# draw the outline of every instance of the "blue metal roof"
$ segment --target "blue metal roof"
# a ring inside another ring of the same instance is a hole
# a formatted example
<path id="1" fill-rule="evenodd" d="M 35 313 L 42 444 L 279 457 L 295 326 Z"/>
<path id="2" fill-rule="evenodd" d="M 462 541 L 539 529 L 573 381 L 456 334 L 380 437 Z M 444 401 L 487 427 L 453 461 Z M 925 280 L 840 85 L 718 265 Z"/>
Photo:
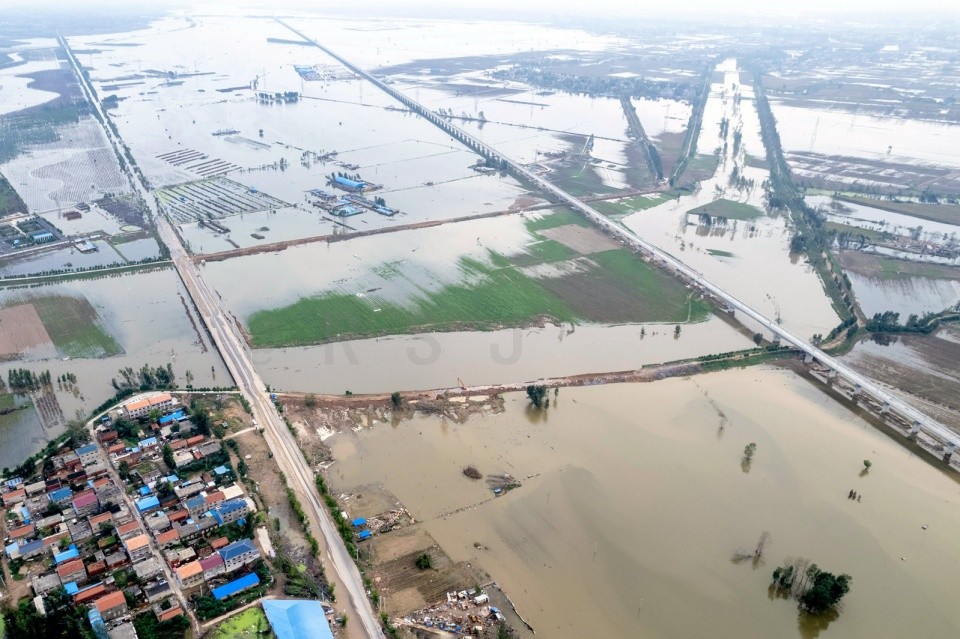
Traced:
<path id="1" fill-rule="evenodd" d="M 14 488 L 19 485 L 23 483 L 22 479 L 18 477 L 5 481 L 5 485 L 10 488 Z"/>
<path id="2" fill-rule="evenodd" d="M 69 595 L 73 595 L 79 592 L 79 588 L 76 582 L 69 582 L 66 584 L 64 584 L 64 589 Z"/>
<path id="3" fill-rule="evenodd" d="M 74 559 L 80 556 L 77 547 L 72 543 L 67 550 L 60 553 L 55 553 L 54 558 L 55 564 L 60 564 L 66 561 Z"/>
<path id="4" fill-rule="evenodd" d="M 146 496 L 150 495 L 152 489 L 148 486 L 143 486 L 139 488 L 139 492 L 141 496 Z"/>
<path id="5" fill-rule="evenodd" d="M 188 510 L 194 510 L 196 507 L 205 505 L 205 499 L 203 495 L 195 495 L 195 496 L 188 498 L 184 503 Z"/>
<path id="6" fill-rule="evenodd" d="M 315 600 L 287 600 L 262 600 L 262 605 L 272 629 L 278 639 L 334 639 L 326 618 L 325 613 L 320 602 Z"/>
<path id="7" fill-rule="evenodd" d="M 216 588 L 211 591 L 212 595 L 219 601 L 227 598 L 242 591 L 255 586 L 260 583 L 258 576 L 254 573 L 250 573 Z"/>
<path id="8" fill-rule="evenodd" d="M 76 453 L 80 456 L 88 454 L 97 451 L 97 446 L 93 444 L 90 444 L 76 449 Z"/>
<path id="9" fill-rule="evenodd" d="M 138 511 L 143 512 L 150 509 L 154 508 L 159 507 L 160 503 L 158 497 L 154 496 L 150 496 L 139 500 L 136 503 Z"/>
<path id="10" fill-rule="evenodd" d="M 22 519 L 23 517 L 24 524 L 29 524 L 31 521 L 31 514 L 29 509 L 25 506 L 20 506 L 20 512 Z"/>
<path id="11" fill-rule="evenodd" d="M 62 501 L 71 497 L 73 493 L 69 487 L 64 487 L 48 493 L 49 500 L 56 502 Z"/>
<path id="12" fill-rule="evenodd" d="M 366 183 L 357 181 L 348 178 L 337 176 L 333 179 L 338 183 L 349 187 L 358 189 L 366 187 Z"/>
<path id="13" fill-rule="evenodd" d="M 225 562 L 250 551 L 256 551 L 256 547 L 251 539 L 241 539 L 226 546 L 219 551 L 221 556 Z"/>
<path id="14" fill-rule="evenodd" d="M 162 417 L 158 420 L 158 424 L 165 425 L 169 423 L 174 421 L 178 421 L 184 417 L 184 410 L 179 410 L 171 414 Z"/>
<path id="15" fill-rule="evenodd" d="M 221 503 L 216 509 L 216 511 L 222 514 L 227 514 L 246 507 L 246 501 L 242 498 L 235 498 Z"/>
<path id="16" fill-rule="evenodd" d="M 156 437 L 151 437 L 143 439 L 138 443 L 139 447 L 144 448 L 151 446 L 157 445 L 158 441 Z"/>
<path id="17" fill-rule="evenodd" d="M 225 475 L 231 472 L 229 468 L 225 465 L 221 465 L 213 469 L 213 472 L 218 475 Z"/>
<path id="18" fill-rule="evenodd" d="M 367 530 L 362 530 L 358 535 L 358 539 L 360 540 L 364 540 L 370 538 L 372 534 L 371 531 Z"/>
<path id="19" fill-rule="evenodd" d="M 351 521 L 351 523 L 353 527 L 360 527 L 365 525 L 366 523 L 366 519 L 364 518 L 357 518 Z"/>

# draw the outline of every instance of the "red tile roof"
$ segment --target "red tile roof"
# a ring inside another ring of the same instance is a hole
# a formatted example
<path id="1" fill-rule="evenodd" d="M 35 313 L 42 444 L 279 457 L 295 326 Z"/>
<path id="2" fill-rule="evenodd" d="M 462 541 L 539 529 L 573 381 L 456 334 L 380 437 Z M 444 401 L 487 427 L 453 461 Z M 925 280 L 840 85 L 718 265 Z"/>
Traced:
<path id="1" fill-rule="evenodd" d="M 126 600 L 122 591 L 115 591 L 96 600 L 94 604 L 97 609 L 101 614 L 105 612 L 126 604 Z"/>

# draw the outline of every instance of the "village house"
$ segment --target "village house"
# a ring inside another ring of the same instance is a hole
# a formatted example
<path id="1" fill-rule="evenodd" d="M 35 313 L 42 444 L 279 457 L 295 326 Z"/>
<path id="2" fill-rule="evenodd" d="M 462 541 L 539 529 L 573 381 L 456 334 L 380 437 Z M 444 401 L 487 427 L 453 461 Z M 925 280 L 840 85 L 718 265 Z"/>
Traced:
<path id="1" fill-rule="evenodd" d="M 110 621 L 126 614 L 128 610 L 125 597 L 123 591 L 117 591 L 106 595 L 98 599 L 94 603 L 95 607 L 104 621 Z"/>
<path id="2" fill-rule="evenodd" d="M 176 570 L 176 578 L 181 587 L 186 588 L 191 588 L 204 583 L 203 567 L 201 566 L 200 562 L 195 560 L 179 566 Z"/>
<path id="3" fill-rule="evenodd" d="M 260 557 L 259 551 L 251 539 L 243 539 L 232 543 L 220 550 L 219 553 L 223 559 L 224 563 L 224 573 L 230 573 L 256 560 Z"/>

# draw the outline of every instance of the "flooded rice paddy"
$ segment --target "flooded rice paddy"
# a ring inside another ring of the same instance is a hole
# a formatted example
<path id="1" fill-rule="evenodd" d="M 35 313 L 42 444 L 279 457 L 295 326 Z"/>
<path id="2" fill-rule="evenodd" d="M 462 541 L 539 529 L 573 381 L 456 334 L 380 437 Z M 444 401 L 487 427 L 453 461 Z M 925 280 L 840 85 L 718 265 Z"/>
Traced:
<path id="1" fill-rule="evenodd" d="M 339 490 L 381 482 L 388 487 L 454 559 L 478 564 L 498 581 L 539 635 L 555 637 L 816 637 L 826 630 L 834 638 L 913 635 L 947 636 L 960 630 L 960 616 L 953 602 L 960 548 L 953 534 L 960 522 L 958 483 L 836 404 L 825 401 L 821 391 L 788 371 L 752 369 L 644 384 L 563 389 L 546 414 L 531 410 L 521 393 L 507 396 L 506 413 L 472 419 L 463 425 L 426 417 L 334 436 L 331 479 Z M 769 588 L 771 571 L 788 558 L 802 558 L 853 577 L 852 588 L 837 619 L 798 618 L 796 602 L 777 597 Z M 463 477 L 462 469 L 472 463 L 485 474 L 510 473 L 523 486 L 495 499 L 485 484 Z M 771 534 L 761 562 L 732 560 L 738 549 L 752 549 L 763 532 Z M 753 441 L 758 448 L 750 466 L 741 465 L 743 447 Z M 869 474 L 861 474 L 864 457 L 874 461 Z M 846 498 L 851 488 L 862 494 L 862 503 Z"/>

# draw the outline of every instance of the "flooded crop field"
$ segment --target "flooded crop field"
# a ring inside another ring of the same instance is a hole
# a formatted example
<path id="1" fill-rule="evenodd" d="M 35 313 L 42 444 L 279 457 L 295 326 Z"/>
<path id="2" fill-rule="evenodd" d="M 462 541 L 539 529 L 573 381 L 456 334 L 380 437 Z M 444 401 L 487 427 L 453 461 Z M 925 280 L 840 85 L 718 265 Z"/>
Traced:
<path id="1" fill-rule="evenodd" d="M 311 344 L 382 335 L 471 329 L 486 330 L 534 325 L 544 322 L 572 325 L 582 323 L 684 323 L 702 321 L 710 313 L 707 305 L 681 284 L 647 265 L 613 240 L 591 228 L 572 212 L 511 216 L 335 243 L 295 247 L 277 254 L 252 256 L 208 264 L 204 270 L 226 304 L 242 319 L 255 348 Z"/>
<path id="2" fill-rule="evenodd" d="M 925 410 L 956 430 L 960 431 L 960 369 L 956 366 L 960 355 L 960 333 L 955 326 L 946 326 L 931 336 L 906 335 L 900 336 L 881 336 L 877 339 L 860 341 L 851 353 L 843 357 L 854 366 L 920 404 Z"/>
<path id="3" fill-rule="evenodd" d="M 868 637 L 920 628 L 930 636 L 954 633 L 960 622 L 951 600 L 953 575 L 941 567 L 960 557 L 951 532 L 958 524 L 957 483 L 835 404 L 823 401 L 820 391 L 788 371 L 753 369 L 644 384 L 564 389 L 547 411 L 532 410 L 525 396 L 507 395 L 505 413 L 473 418 L 461 425 L 430 416 L 375 426 L 328 439 L 336 461 L 329 472 L 336 489 L 346 491 L 373 483 L 385 484 L 454 560 L 475 563 L 491 574 L 538 633 L 559 637 L 606 636 L 727 636 Z M 788 558 L 800 557 L 854 577 L 839 619 L 799 617 L 794 603 L 770 590 L 770 572 Z M 470 464 L 485 474 L 508 473 L 522 485 L 499 498 L 460 471 Z M 770 537 L 759 561 L 734 559 L 740 548 L 752 548 L 765 531 Z M 743 447 L 755 441 L 758 452 L 748 464 L 741 463 Z M 861 473 L 864 457 L 874 460 L 869 473 Z M 862 495 L 861 503 L 846 497 L 852 488 Z"/>
<path id="4" fill-rule="evenodd" d="M 852 283 L 857 300 L 866 315 L 891 311 L 898 312 L 905 318 L 912 314 L 923 315 L 927 313 L 935 313 L 960 305 L 960 268 L 936 264 L 926 264 L 858 251 L 841 251 L 839 255 L 841 264 Z"/>

